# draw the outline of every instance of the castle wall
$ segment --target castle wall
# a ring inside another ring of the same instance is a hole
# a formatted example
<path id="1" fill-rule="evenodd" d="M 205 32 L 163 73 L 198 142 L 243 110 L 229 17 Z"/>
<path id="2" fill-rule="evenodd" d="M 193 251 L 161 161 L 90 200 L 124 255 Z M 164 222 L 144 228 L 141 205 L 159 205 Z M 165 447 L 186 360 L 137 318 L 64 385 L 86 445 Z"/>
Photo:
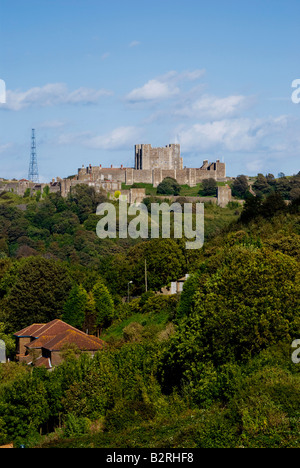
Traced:
<path id="1" fill-rule="evenodd" d="M 203 166 L 199 168 L 169 169 L 160 168 L 148 169 L 118 168 L 102 168 L 101 166 L 93 167 L 90 166 L 79 170 L 78 175 L 78 183 L 95 183 L 99 182 L 103 185 L 107 181 L 117 181 L 128 185 L 132 185 L 135 183 L 145 183 L 152 184 L 155 188 L 161 183 L 164 178 L 169 177 L 176 179 L 180 185 L 196 186 L 200 182 L 205 179 L 212 178 L 218 181 L 222 181 L 226 180 L 226 167 L 224 163 L 217 162 L 210 164 L 204 162 Z"/>
<path id="2" fill-rule="evenodd" d="M 122 167 L 120 168 L 102 168 L 102 166 L 88 166 L 87 168 L 83 168 L 79 169 L 78 174 L 78 180 L 85 182 L 89 180 L 91 182 L 95 182 L 98 180 L 106 181 L 104 180 L 112 180 L 119 181 L 125 183 L 126 175 L 126 169 Z"/>
<path id="3" fill-rule="evenodd" d="M 153 179 L 152 170 L 139 170 L 131 169 L 130 172 L 131 180 L 133 181 L 132 184 L 128 183 L 130 179 L 129 180 L 126 176 L 126 183 L 127 185 L 131 185 L 134 183 L 147 183 L 151 184 L 153 183 L 152 180 Z"/>
<path id="4" fill-rule="evenodd" d="M 129 200 L 128 198 L 129 203 L 142 203 L 146 195 L 145 194 L 145 190 L 144 188 L 140 189 L 132 188 L 129 192 Z"/>
<path id="5" fill-rule="evenodd" d="M 222 186 L 218 187 L 217 195 L 218 201 L 218 205 L 223 208 L 225 208 L 232 199 L 232 191 L 230 187 L 231 186 L 225 185 L 227 186 Z"/>
<path id="6" fill-rule="evenodd" d="M 108 180 L 123 183 L 130 186 L 136 183 L 146 183 L 151 184 L 156 187 L 167 177 L 172 177 L 181 185 L 195 186 L 205 179 L 212 178 L 218 181 L 226 181 L 226 165 L 218 160 L 212 164 L 206 159 L 200 168 L 183 168 L 183 161 L 180 155 L 180 144 L 171 144 L 165 147 L 159 148 L 152 148 L 151 144 L 135 145 L 135 168 L 112 168 L 104 168 L 100 165 L 95 167 L 90 166 L 79 169 L 77 179 L 78 183 L 92 184 L 96 187 L 104 187 Z M 61 192 L 67 192 L 69 187 L 65 186 Z"/>

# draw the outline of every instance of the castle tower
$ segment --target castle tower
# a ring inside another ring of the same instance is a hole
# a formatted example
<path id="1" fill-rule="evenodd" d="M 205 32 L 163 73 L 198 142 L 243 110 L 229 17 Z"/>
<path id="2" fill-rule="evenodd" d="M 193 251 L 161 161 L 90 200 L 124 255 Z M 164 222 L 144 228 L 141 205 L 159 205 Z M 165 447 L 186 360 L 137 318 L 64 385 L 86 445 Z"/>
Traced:
<path id="1" fill-rule="evenodd" d="M 158 148 L 154 148 L 149 144 L 135 145 L 135 170 L 151 170 L 155 169 L 176 170 L 181 170 L 183 167 L 183 161 L 180 154 L 180 144 L 171 144 L 165 147 Z"/>

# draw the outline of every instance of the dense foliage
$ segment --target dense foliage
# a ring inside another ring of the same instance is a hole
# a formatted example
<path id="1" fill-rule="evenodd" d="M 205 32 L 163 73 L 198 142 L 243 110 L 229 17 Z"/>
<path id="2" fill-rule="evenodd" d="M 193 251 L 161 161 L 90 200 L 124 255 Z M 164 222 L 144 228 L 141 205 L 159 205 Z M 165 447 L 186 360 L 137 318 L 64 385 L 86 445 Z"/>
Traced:
<path id="1" fill-rule="evenodd" d="M 282 172 L 277 179 L 273 174 L 262 175 L 264 174 L 259 173 L 253 182 L 250 183 L 245 175 L 238 176 L 234 181 L 232 185 L 232 192 L 234 196 L 243 199 L 248 197 L 251 192 L 261 198 L 265 197 L 275 192 L 281 195 L 286 200 L 297 200 L 300 196 L 300 173 L 290 177 L 286 177 Z"/>
<path id="2" fill-rule="evenodd" d="M 0 298 L 0 335 L 13 359 L 12 332 L 34 322 L 60 318 L 77 327 L 92 332 L 100 331 L 109 346 L 93 358 L 73 348 L 65 349 L 65 361 L 51 372 L 12 362 L 0 365 L 0 443 L 13 442 L 17 445 L 52 447 L 155 447 L 161 448 L 268 447 L 299 447 L 300 389 L 300 367 L 291 360 L 293 341 L 300 338 L 300 221 L 299 198 L 287 205 L 276 191 L 261 197 L 248 196 L 242 212 L 233 204 L 223 211 L 207 205 L 207 224 L 214 232 L 199 252 L 186 252 L 183 240 L 155 239 L 151 241 L 100 241 L 95 235 L 97 195 L 81 187 L 66 200 L 50 194 L 38 202 L 28 199 L 26 208 L 19 208 L 7 197 L 0 206 L 1 225 Z M 188 272 L 190 276 L 181 295 L 165 296 L 156 293 Z M 130 280 L 132 302 L 124 302 Z M 147 269 L 147 292 L 145 292 L 145 265 Z"/>

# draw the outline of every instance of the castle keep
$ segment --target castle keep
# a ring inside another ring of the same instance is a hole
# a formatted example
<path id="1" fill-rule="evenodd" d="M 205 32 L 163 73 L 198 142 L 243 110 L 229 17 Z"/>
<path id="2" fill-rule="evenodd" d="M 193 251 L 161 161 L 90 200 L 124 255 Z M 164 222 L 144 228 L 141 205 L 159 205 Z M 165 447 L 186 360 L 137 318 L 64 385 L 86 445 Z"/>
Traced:
<path id="1" fill-rule="evenodd" d="M 180 144 L 172 144 L 162 148 L 154 148 L 149 144 L 145 145 L 143 144 L 141 145 L 135 145 L 135 170 L 156 169 L 165 169 L 167 170 L 178 169 L 182 170 L 183 166 L 183 160 L 180 155 Z"/>

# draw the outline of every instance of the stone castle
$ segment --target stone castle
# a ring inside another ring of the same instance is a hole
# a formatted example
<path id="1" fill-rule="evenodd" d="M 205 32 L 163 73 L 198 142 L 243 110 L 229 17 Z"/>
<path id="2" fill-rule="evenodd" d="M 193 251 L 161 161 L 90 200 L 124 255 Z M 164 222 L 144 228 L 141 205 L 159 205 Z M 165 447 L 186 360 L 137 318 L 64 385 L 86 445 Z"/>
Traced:
<path id="1" fill-rule="evenodd" d="M 102 165 L 83 167 L 78 170 L 77 182 L 86 183 L 92 183 L 96 184 L 100 182 L 109 181 L 121 182 L 129 186 L 138 183 L 147 183 L 157 187 L 165 177 L 172 177 L 181 185 L 195 186 L 204 179 L 212 178 L 218 181 L 226 181 L 226 165 L 218 160 L 212 164 L 205 160 L 200 168 L 189 168 L 183 167 L 183 160 L 180 154 L 180 144 L 172 144 L 163 148 L 154 148 L 150 145 L 135 145 L 135 164 L 134 168 L 125 168 L 122 166 L 119 168 L 103 168 Z"/>
<path id="2" fill-rule="evenodd" d="M 20 195 L 24 195 L 25 190 L 29 188 L 32 192 L 43 191 L 44 187 L 48 186 L 51 192 L 60 192 L 63 197 L 67 196 L 75 185 L 82 184 L 92 186 L 98 191 L 103 190 L 112 194 L 117 190 L 122 191 L 122 184 L 129 186 L 138 183 L 145 183 L 150 184 L 156 187 L 167 177 L 172 177 L 181 185 L 195 186 L 205 179 L 212 178 L 220 182 L 224 182 L 228 180 L 226 176 L 226 165 L 218 160 L 212 164 L 206 159 L 199 168 L 188 168 L 184 167 L 179 144 L 171 144 L 162 148 L 154 148 L 149 144 L 141 144 L 135 146 L 135 152 L 134 167 L 128 168 L 122 166 L 118 168 L 113 167 L 105 168 L 101 165 L 97 166 L 82 166 L 75 177 L 53 180 L 48 184 L 35 184 L 25 179 L 7 184 L 0 184 L 0 190 L 14 191 Z"/>

